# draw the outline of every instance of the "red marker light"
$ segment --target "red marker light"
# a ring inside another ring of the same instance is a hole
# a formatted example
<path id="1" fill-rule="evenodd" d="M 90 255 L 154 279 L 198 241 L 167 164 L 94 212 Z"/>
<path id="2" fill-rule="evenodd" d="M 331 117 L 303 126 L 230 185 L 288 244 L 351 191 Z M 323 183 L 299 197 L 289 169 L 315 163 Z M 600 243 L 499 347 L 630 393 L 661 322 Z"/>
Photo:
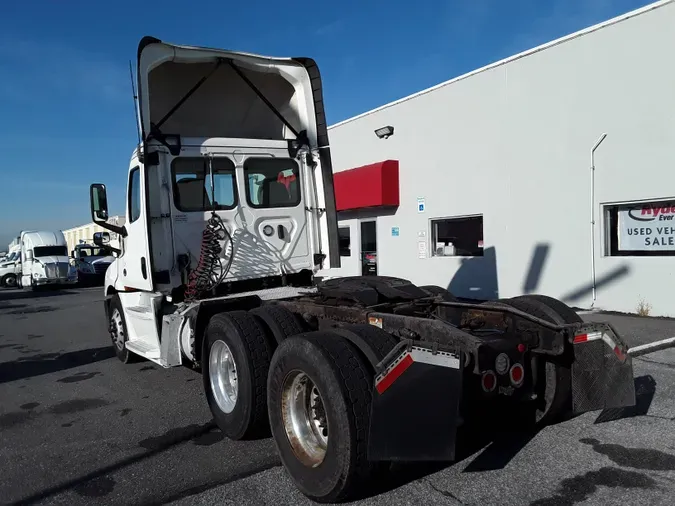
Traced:
<path id="1" fill-rule="evenodd" d="M 491 371 L 486 371 L 488 372 L 483 373 L 482 379 L 481 384 L 482 382 L 482 387 L 485 392 L 490 392 L 494 390 L 496 386 L 497 381 L 495 373 Z"/>
<path id="2" fill-rule="evenodd" d="M 523 383 L 524 377 L 524 369 L 522 365 L 516 362 L 510 369 L 510 375 L 511 383 L 515 386 L 519 386 Z"/>
<path id="3" fill-rule="evenodd" d="M 519 353 L 524 353 L 526 351 L 526 347 L 523 343 L 519 343 L 521 344 L 518 344 L 517 349 Z"/>

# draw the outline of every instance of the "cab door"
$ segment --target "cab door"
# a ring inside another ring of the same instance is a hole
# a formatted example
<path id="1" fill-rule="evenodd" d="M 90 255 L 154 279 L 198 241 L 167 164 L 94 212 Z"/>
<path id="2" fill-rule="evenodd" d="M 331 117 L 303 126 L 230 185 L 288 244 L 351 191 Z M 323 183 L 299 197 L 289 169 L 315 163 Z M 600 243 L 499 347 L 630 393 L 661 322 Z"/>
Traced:
<path id="1" fill-rule="evenodd" d="M 125 227 L 127 231 L 127 237 L 125 238 L 124 253 L 119 259 L 122 260 L 121 279 L 124 287 L 145 291 L 153 291 L 152 274 L 148 222 L 147 183 L 145 167 L 137 161 L 130 166 L 127 193 L 126 220 Z"/>
<path id="2" fill-rule="evenodd" d="M 254 242 L 240 244 L 240 249 L 249 249 L 248 254 L 266 263 L 258 262 L 256 270 L 258 275 L 278 275 L 281 269 L 284 273 L 298 272 L 303 269 L 311 269 L 313 265 L 308 238 L 306 205 L 303 191 L 301 167 L 296 160 L 286 157 L 252 156 L 246 158 L 243 165 L 243 197 L 252 218 L 247 224 L 248 233 L 252 236 Z"/>

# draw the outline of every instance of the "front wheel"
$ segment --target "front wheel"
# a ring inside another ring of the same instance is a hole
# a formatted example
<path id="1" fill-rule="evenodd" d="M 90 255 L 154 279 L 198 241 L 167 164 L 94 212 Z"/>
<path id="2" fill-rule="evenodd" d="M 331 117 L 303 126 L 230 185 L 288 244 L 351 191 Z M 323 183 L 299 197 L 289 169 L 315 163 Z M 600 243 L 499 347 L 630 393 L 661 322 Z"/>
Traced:
<path id="1" fill-rule="evenodd" d="M 121 362 L 126 364 L 140 361 L 141 357 L 129 351 L 126 347 L 126 343 L 129 337 L 121 301 L 117 295 L 114 295 L 109 304 L 109 320 L 108 322 L 110 335 L 115 351 L 117 357 Z"/>
<path id="2" fill-rule="evenodd" d="M 351 499 L 364 486 L 377 470 L 377 466 L 367 460 L 367 439 L 369 430 L 372 380 L 372 376 L 365 361 L 348 341 L 333 333 L 320 331 L 291 336 L 280 343 L 272 360 L 268 381 L 268 400 L 270 421 L 274 438 L 281 460 L 300 491 L 312 500 L 319 502 L 331 502 Z"/>
<path id="3" fill-rule="evenodd" d="M 15 288 L 17 285 L 17 276 L 14 274 L 8 274 L 4 276 L 0 285 L 1 286 L 9 288 Z"/>

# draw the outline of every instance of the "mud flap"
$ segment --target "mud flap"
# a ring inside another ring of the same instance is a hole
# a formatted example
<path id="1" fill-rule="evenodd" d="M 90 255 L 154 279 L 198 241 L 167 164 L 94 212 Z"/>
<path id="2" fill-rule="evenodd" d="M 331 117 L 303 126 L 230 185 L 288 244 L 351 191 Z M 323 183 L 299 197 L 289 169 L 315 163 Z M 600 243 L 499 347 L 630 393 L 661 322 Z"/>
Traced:
<path id="1" fill-rule="evenodd" d="M 460 355 L 444 351 L 433 352 L 425 347 L 411 346 L 399 353 L 376 378 L 373 390 L 369 436 L 368 459 L 374 461 L 454 461 L 456 432 L 460 420 L 459 408 L 462 388 L 462 360 Z"/>
<path id="2" fill-rule="evenodd" d="M 572 401 L 574 415 L 590 411 L 634 406 L 636 402 L 632 360 L 627 352 L 627 348 L 619 339 L 609 326 L 605 324 L 596 324 L 573 337 L 574 361 L 572 367 Z"/>

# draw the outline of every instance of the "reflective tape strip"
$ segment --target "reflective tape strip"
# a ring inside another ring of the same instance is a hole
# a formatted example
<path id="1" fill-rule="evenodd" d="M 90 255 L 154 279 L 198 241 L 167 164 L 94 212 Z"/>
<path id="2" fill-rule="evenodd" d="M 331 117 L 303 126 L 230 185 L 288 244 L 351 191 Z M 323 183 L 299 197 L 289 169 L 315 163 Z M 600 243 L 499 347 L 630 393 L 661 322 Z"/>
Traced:
<path id="1" fill-rule="evenodd" d="M 401 376 L 406 369 L 413 363 L 412 353 L 406 353 L 394 362 L 393 367 L 388 368 L 379 378 L 376 382 L 376 390 L 381 394 L 390 387 L 397 378 Z"/>
<path id="2" fill-rule="evenodd" d="M 592 332 L 586 334 L 576 335 L 574 338 L 574 342 L 575 344 L 592 341 L 604 338 L 602 332 Z"/>
<path id="3" fill-rule="evenodd" d="M 601 339 L 613 350 L 617 357 L 620 361 L 624 361 L 626 357 L 625 355 L 619 347 L 610 336 L 609 334 L 601 332 L 591 332 L 591 333 L 576 335 L 574 338 L 574 344 L 577 344 L 594 341 Z"/>
<path id="4" fill-rule="evenodd" d="M 430 350 L 414 346 L 410 352 L 405 351 L 395 360 L 381 373 L 377 377 L 375 383 L 377 391 L 381 394 L 387 389 L 415 362 L 436 366 L 458 369 L 460 368 L 460 360 L 456 355 L 446 352 L 440 352 L 434 353 Z"/>

